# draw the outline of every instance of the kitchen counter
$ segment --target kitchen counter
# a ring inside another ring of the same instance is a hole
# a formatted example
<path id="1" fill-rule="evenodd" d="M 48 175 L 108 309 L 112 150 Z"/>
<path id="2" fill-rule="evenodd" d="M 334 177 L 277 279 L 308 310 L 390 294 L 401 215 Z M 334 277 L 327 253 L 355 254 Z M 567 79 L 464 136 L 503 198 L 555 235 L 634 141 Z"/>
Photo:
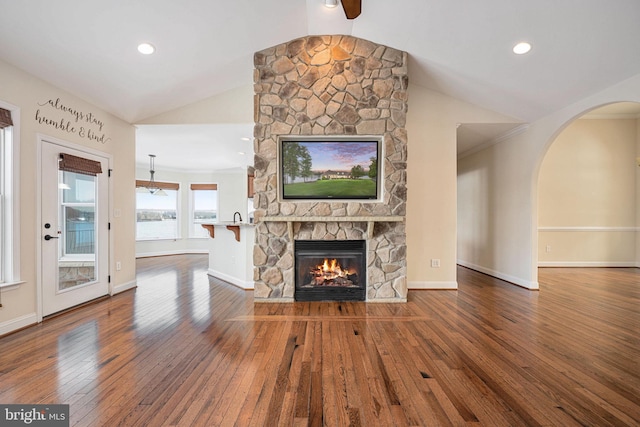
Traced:
<path id="1" fill-rule="evenodd" d="M 209 263 L 208 274 L 244 289 L 253 289 L 253 266 L 254 224 L 250 223 L 226 221 L 210 224 L 201 224 L 209 233 Z"/>

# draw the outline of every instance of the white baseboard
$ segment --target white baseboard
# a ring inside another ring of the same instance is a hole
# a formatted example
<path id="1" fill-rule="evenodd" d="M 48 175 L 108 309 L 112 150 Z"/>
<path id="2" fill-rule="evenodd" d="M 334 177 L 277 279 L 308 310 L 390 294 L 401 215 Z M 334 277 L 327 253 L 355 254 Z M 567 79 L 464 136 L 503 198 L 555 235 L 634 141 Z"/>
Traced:
<path id="1" fill-rule="evenodd" d="M 113 286 L 112 291 L 112 295 L 116 295 L 117 294 L 137 287 L 137 283 L 135 280 L 129 282 L 118 285 Z"/>
<path id="2" fill-rule="evenodd" d="M 225 281 L 238 287 L 245 290 L 254 290 L 254 281 L 243 281 L 235 277 L 217 271 L 212 269 L 208 269 L 208 275 L 212 276 Z"/>
<path id="3" fill-rule="evenodd" d="M 25 327 L 33 325 L 37 323 L 37 317 L 36 313 L 32 313 L 4 322 L 0 323 L 0 336 L 7 334 Z"/>
<path id="4" fill-rule="evenodd" d="M 207 254 L 210 252 L 205 249 L 191 249 L 187 250 L 163 251 L 150 252 L 140 253 L 136 253 L 136 258 L 156 257 L 159 256 L 179 255 L 188 254 Z"/>
<path id="5" fill-rule="evenodd" d="M 407 286 L 409 290 L 423 290 L 427 289 L 436 290 L 454 290 L 458 289 L 458 283 L 455 281 L 450 282 L 444 281 L 408 281 Z"/>
<path id="6" fill-rule="evenodd" d="M 539 286 L 538 282 L 529 281 L 524 279 L 513 276 L 484 267 L 463 261 L 457 259 L 457 264 L 464 267 L 481 272 L 481 273 L 489 275 L 497 278 L 514 284 L 527 289 L 534 290 L 538 290 Z"/>
<path id="7" fill-rule="evenodd" d="M 589 262 L 571 261 L 573 262 L 565 261 L 549 261 L 547 262 L 539 262 L 538 265 L 540 267 L 563 267 L 567 268 L 576 267 L 620 267 L 624 268 L 631 267 L 638 267 L 640 263 L 634 261 L 622 262 L 610 262 L 606 261 L 602 262 Z"/>

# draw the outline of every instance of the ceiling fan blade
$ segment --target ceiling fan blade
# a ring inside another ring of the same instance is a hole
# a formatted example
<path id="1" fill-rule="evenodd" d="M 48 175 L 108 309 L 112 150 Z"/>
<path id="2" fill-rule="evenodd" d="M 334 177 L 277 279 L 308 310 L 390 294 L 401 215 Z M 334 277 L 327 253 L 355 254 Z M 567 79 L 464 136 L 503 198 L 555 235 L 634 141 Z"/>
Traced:
<path id="1" fill-rule="evenodd" d="M 342 5 L 346 15 L 347 19 L 354 19 L 358 17 L 361 13 L 361 0 L 342 0 Z"/>

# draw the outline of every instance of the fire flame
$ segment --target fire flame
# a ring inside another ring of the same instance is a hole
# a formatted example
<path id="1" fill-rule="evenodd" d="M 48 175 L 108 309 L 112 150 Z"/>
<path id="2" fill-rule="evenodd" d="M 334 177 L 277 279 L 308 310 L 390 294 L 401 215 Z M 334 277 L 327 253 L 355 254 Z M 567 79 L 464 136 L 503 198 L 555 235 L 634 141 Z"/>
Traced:
<path id="1" fill-rule="evenodd" d="M 312 271 L 316 277 L 322 276 L 326 280 L 330 280 L 339 277 L 345 277 L 351 273 L 347 270 L 343 270 L 339 263 L 338 263 L 337 259 L 330 259 L 325 258 L 323 264 L 317 266 Z"/>

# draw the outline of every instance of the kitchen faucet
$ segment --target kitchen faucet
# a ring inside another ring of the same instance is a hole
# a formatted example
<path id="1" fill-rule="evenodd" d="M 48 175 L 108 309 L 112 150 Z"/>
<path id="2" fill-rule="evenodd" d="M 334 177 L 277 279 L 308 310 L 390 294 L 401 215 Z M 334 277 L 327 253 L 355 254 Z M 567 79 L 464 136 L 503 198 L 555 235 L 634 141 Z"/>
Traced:
<path id="1" fill-rule="evenodd" d="M 242 218 L 240 212 L 237 212 L 237 210 L 234 214 L 233 219 L 234 225 L 236 222 L 236 215 L 238 216 L 239 220 L 239 222 L 242 222 Z"/>

